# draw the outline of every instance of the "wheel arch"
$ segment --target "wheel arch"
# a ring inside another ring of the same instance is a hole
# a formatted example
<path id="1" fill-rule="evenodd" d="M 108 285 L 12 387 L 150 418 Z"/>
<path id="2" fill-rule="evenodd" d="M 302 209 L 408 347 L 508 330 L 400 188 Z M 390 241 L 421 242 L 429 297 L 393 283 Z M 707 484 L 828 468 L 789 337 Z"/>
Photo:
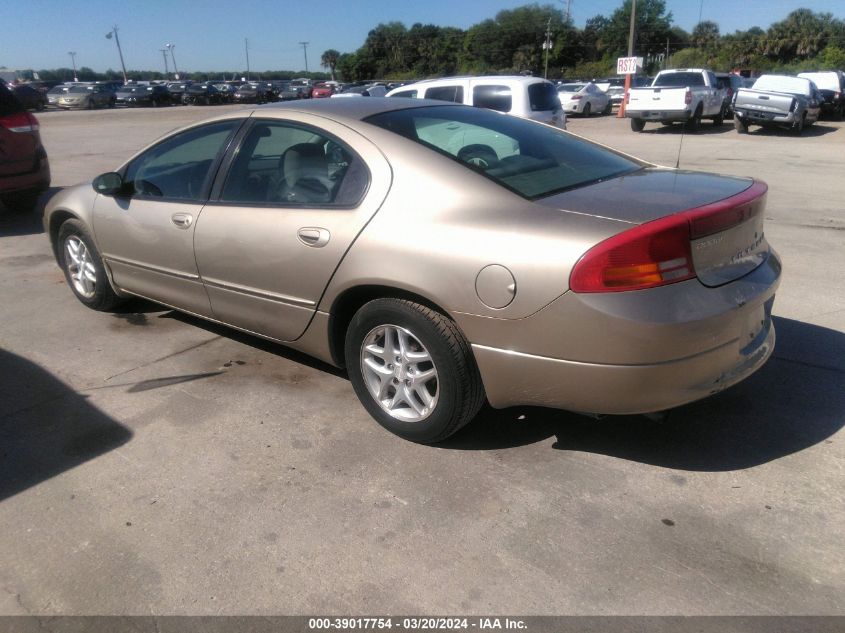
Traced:
<path id="1" fill-rule="evenodd" d="M 58 236 L 61 226 L 68 220 L 82 220 L 78 215 L 64 208 L 60 208 L 51 213 L 47 229 L 54 256 L 58 264 L 59 260 L 59 251 Z"/>
<path id="2" fill-rule="evenodd" d="M 452 320 L 463 336 L 461 328 L 449 312 L 436 302 L 427 297 L 412 291 L 395 286 L 375 284 L 367 284 L 350 287 L 339 294 L 333 301 L 329 312 L 328 329 L 329 348 L 333 362 L 339 367 L 345 367 L 344 348 L 346 333 L 354 315 L 363 305 L 375 299 L 388 298 L 404 299 L 415 302 L 437 311 Z"/>

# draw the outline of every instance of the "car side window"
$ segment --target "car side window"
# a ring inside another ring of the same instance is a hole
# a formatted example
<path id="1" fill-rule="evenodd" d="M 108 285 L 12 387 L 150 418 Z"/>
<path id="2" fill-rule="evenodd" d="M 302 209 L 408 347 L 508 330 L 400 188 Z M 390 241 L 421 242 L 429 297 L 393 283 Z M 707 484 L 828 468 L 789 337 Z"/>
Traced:
<path id="1" fill-rule="evenodd" d="M 506 113 L 510 111 L 512 107 L 512 93 L 509 87 L 501 85 L 482 85 L 473 87 L 473 106 L 486 108 Z"/>
<path id="2" fill-rule="evenodd" d="M 369 174 L 362 160 L 344 144 L 330 135 L 316 129 L 280 121 L 268 121 L 258 120 L 244 137 L 226 178 L 220 197 L 221 202 L 281 206 L 354 206 L 360 201 L 369 183 Z"/>
<path id="3" fill-rule="evenodd" d="M 457 103 L 463 103 L 463 86 L 459 85 L 453 85 L 451 86 L 444 86 L 428 88 L 425 93 L 425 98 L 430 99 L 454 102 Z"/>
<path id="4" fill-rule="evenodd" d="M 237 119 L 210 124 L 191 129 L 176 135 L 155 146 L 131 162 L 124 175 L 124 181 L 131 184 L 134 195 L 177 199 L 196 200 L 200 198 L 211 167 L 219 153 L 224 149 L 230 137 L 241 124 L 241 120 Z"/>

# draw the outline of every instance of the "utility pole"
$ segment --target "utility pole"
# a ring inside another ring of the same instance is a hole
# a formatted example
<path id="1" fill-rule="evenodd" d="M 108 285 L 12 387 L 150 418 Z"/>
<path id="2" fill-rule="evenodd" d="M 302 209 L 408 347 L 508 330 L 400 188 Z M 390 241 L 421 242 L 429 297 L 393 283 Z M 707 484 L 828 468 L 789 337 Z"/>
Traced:
<path id="1" fill-rule="evenodd" d="M 571 8 L 572 0 L 567 0 L 566 19 L 567 22 L 569 22 L 571 17 Z"/>
<path id="2" fill-rule="evenodd" d="M 249 52 L 248 38 L 245 38 L 244 40 L 245 48 L 246 58 L 247 76 L 246 74 L 247 81 L 250 81 L 250 69 Z"/>
<path id="3" fill-rule="evenodd" d="M 107 33 L 105 37 L 108 39 L 112 39 L 112 35 L 114 37 L 118 50 L 121 63 L 122 70 L 123 72 L 124 84 L 128 83 L 128 79 L 127 75 L 124 61 L 118 35 L 118 27 L 115 25 L 111 31 Z"/>
<path id="4" fill-rule="evenodd" d="M 75 82 L 78 81 L 77 71 L 76 69 L 75 60 L 76 52 L 70 51 L 72 52 L 68 52 L 68 54 L 71 58 L 72 60 L 73 72 L 73 79 Z"/>
<path id="5" fill-rule="evenodd" d="M 552 47 L 550 26 L 551 22 L 551 17 L 549 17 L 547 23 L 547 27 L 545 35 L 545 40 L 543 44 L 543 48 L 545 51 L 545 59 L 544 78 L 547 78 L 548 74 L 548 70 L 549 52 Z"/>
<path id="6" fill-rule="evenodd" d="M 633 57 L 636 14 L 636 0 L 632 0 L 631 14 L 628 43 L 628 58 Z M 618 118 L 624 118 L 626 106 L 631 85 L 631 74 L 627 74 L 625 77 L 625 90 L 623 99 L 618 112 Z"/>
<path id="7" fill-rule="evenodd" d="M 305 63 L 305 72 L 308 72 L 307 50 L 307 48 L 308 44 L 309 46 L 309 42 L 299 42 L 299 44 L 303 46 L 304 55 Z"/>
<path id="8" fill-rule="evenodd" d="M 169 43 L 164 46 L 170 51 L 172 61 L 173 59 L 174 73 L 175 79 L 179 80 L 179 74 L 174 52 L 175 44 Z"/>
<path id="9" fill-rule="evenodd" d="M 165 68 L 165 79 L 168 79 L 169 71 L 167 54 L 167 50 L 166 48 L 164 49 L 159 49 L 161 53 L 162 52 L 164 60 Z"/>

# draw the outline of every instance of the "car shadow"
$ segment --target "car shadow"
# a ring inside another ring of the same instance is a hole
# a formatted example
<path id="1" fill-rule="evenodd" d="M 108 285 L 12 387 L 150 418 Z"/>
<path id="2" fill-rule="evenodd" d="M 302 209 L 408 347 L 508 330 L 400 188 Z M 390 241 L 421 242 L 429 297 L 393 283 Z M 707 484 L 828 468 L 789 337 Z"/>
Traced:
<path id="1" fill-rule="evenodd" d="M 677 123 L 670 125 L 659 125 L 655 127 L 650 126 L 645 128 L 642 133 L 689 135 L 700 136 L 724 134 L 734 131 L 733 127 L 728 120 L 720 126 L 716 126 L 707 119 L 701 122 L 698 132 L 691 132 L 684 123 Z"/>
<path id="2" fill-rule="evenodd" d="M 125 444 L 132 436 L 131 431 L 88 403 L 85 397 L 80 395 L 36 364 L 8 351 L 0 349 L 0 375 L 4 376 L 0 384 L 0 500 L 7 498 Z"/>
<path id="3" fill-rule="evenodd" d="M 552 449 L 593 453 L 669 468 L 693 471 L 732 471 L 757 466 L 829 440 L 845 423 L 845 333 L 785 318 L 775 318 L 778 341 L 773 357 L 763 368 L 745 381 L 714 397 L 673 410 L 664 421 L 642 416 L 610 416 L 598 420 L 571 413 L 532 407 L 518 407 L 498 411 L 486 407 L 470 425 L 439 446 L 446 449 L 469 450 L 489 450 L 516 447 L 555 438 Z"/>
<path id="4" fill-rule="evenodd" d="M 24 211 L 4 206 L 0 202 L 0 237 L 11 236 L 24 236 L 44 233 L 43 220 L 44 208 L 48 201 L 62 189 L 61 187 L 52 187 L 40 195 L 38 202 L 34 210 L 30 211 Z"/>
<path id="5" fill-rule="evenodd" d="M 752 127 L 749 129 L 748 136 L 769 136 L 773 137 L 788 136 L 796 136 L 795 132 L 789 128 L 773 127 Z M 833 126 L 816 123 L 812 125 L 804 128 L 800 136 L 808 138 L 813 137 L 817 137 L 836 132 L 838 128 Z"/>
<path id="6" fill-rule="evenodd" d="M 230 327 L 209 321 L 180 312 L 174 310 L 163 313 L 157 318 L 168 319 L 173 319 L 205 330 L 210 333 L 226 338 L 251 347 L 258 350 L 266 352 L 332 375 L 348 379 L 346 371 L 278 343 L 272 342 L 253 335 L 236 330 Z"/>

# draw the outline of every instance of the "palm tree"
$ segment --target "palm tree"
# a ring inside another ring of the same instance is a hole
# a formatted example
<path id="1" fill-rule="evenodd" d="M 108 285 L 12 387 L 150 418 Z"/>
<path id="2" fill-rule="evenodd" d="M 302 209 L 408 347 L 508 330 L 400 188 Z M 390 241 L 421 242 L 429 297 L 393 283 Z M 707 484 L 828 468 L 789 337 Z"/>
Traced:
<path id="1" fill-rule="evenodd" d="M 335 70 L 340 56 L 340 52 L 334 49 L 328 49 L 321 55 L 321 64 L 324 68 L 328 68 L 330 71 L 332 80 L 335 80 Z"/>

